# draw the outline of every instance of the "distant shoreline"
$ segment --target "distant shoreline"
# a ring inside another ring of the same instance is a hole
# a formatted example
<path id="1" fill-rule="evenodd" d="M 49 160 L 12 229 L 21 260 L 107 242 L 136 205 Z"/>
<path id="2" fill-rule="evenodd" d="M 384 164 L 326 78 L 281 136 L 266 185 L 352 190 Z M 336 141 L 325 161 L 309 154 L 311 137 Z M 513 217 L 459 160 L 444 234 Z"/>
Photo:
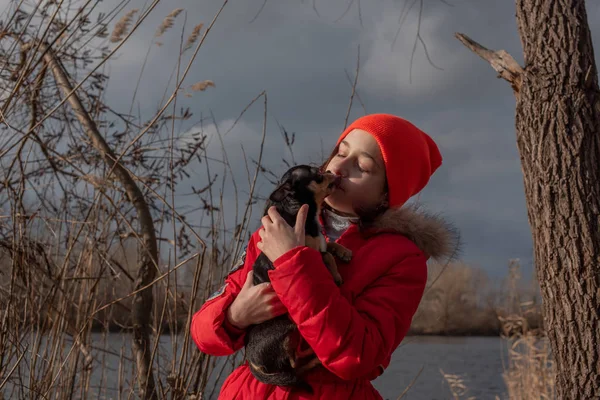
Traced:
<path id="1" fill-rule="evenodd" d="M 424 331 L 410 330 L 405 337 L 485 337 L 501 337 L 502 333 L 499 329 L 498 331 L 487 329 L 476 329 L 467 331 L 463 330 L 446 332 L 438 331 L 422 332 Z M 102 333 L 106 332 L 112 334 L 128 334 L 133 332 L 133 328 L 127 328 L 116 325 L 107 327 L 101 326 L 94 326 L 91 330 L 92 333 Z M 172 329 L 164 326 L 160 331 L 161 336 L 173 333 L 179 334 L 185 331 L 184 327 L 180 326 L 175 329 Z"/>

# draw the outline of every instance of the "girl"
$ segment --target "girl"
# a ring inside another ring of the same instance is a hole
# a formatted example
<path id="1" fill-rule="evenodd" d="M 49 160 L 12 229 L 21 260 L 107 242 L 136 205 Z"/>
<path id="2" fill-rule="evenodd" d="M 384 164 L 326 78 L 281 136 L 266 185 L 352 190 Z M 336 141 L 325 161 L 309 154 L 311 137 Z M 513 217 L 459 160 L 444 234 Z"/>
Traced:
<path id="1" fill-rule="evenodd" d="M 272 207 L 262 219 L 262 228 L 253 234 L 241 262 L 229 274 L 223 287 L 205 303 L 192 319 L 191 335 L 201 351 L 214 356 L 228 356 L 243 347 L 245 328 L 285 313 L 297 324 L 299 332 L 322 363 L 303 378 L 313 387 L 314 395 L 264 384 L 254 379 L 246 364 L 234 370 L 222 386 L 219 399 L 383 399 L 370 383 L 386 370 L 392 354 L 406 335 L 425 289 L 428 258 L 447 258 L 456 250 L 452 230 L 440 219 L 423 214 L 412 207 L 402 207 L 408 199 L 422 190 L 442 162 L 440 152 L 432 139 L 408 121 L 389 114 L 374 114 L 357 119 L 341 134 L 331 155 L 322 167 L 342 177 L 339 189 L 326 198 L 321 217 L 327 241 L 336 241 L 354 253 L 349 264 L 337 263 L 344 282 L 340 288 L 336 286 L 318 251 L 304 246 L 304 225 L 307 207 L 303 206 L 298 214 L 295 228 L 290 227 Z M 251 268 L 261 250 L 274 263 L 275 269 L 269 272 L 271 282 L 253 286 Z"/>

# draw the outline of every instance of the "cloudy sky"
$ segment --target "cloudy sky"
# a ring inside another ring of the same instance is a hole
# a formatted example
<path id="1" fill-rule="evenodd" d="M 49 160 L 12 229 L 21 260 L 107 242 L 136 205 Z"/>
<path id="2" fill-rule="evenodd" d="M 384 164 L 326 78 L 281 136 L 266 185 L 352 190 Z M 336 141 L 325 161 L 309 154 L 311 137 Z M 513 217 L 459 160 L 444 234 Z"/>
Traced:
<path id="1" fill-rule="evenodd" d="M 346 71 L 354 77 L 360 47 L 360 68 L 357 90 L 367 112 L 387 112 L 405 117 L 430 134 L 440 146 L 445 162 L 418 199 L 433 211 L 442 213 L 459 228 L 464 242 L 462 259 L 483 268 L 492 276 L 504 276 L 509 258 L 520 258 L 529 272 L 532 264 L 532 245 L 526 211 L 521 171 L 515 140 L 514 118 L 515 102 L 509 84 L 499 79 L 489 65 L 471 53 L 453 37 L 455 32 L 462 32 L 491 49 L 505 49 L 522 63 L 523 58 L 516 26 L 514 2 L 491 0 L 424 1 L 419 30 L 434 66 L 429 62 L 421 44 L 417 46 L 410 73 L 411 54 L 419 25 L 418 4 L 399 22 L 406 9 L 405 1 L 361 1 L 355 1 L 343 18 L 348 2 L 339 0 L 314 3 L 295 0 L 267 1 L 260 15 L 254 20 L 263 0 L 227 3 L 200 51 L 185 83 L 211 79 L 216 86 L 185 100 L 197 117 L 212 113 L 221 132 L 226 131 L 250 101 L 264 90 L 268 97 L 267 142 L 264 158 L 267 165 L 282 170 L 281 157 L 288 156 L 277 124 L 296 134 L 294 156 L 296 162 L 316 162 L 330 149 L 343 127 L 351 90 Z M 117 60 L 111 63 L 109 94 L 118 100 L 120 91 L 131 93 L 129 76 L 138 76 L 152 34 L 159 21 L 175 7 L 183 7 L 188 28 L 202 22 L 207 26 L 223 3 L 211 0 L 202 2 L 188 1 L 163 2 L 153 12 L 146 24 L 120 52 Z M 165 44 L 152 50 L 144 75 L 136 107 L 154 109 L 160 104 L 169 75 L 176 64 L 181 24 L 160 40 Z M 240 143 L 244 143 L 247 154 L 257 157 L 263 123 L 263 101 L 252 108 L 224 139 L 235 169 L 245 177 L 245 168 L 239 152 Z M 600 20 L 600 5 L 588 1 L 588 13 L 592 30 Z M 357 100 L 352 110 L 351 120 L 364 114 L 363 107 Z M 145 3 L 132 1 L 127 8 L 143 7 Z M 593 30 L 595 43 L 600 43 L 600 29 Z M 271 187 L 264 182 L 259 189 L 266 193 Z M 122 100 L 129 104 L 130 96 Z"/>
<path id="2" fill-rule="evenodd" d="M 296 162 L 319 162 L 323 151 L 329 151 L 343 127 L 351 90 L 345 70 L 354 78 L 359 46 L 360 64 L 357 91 L 367 111 L 393 113 L 408 119 L 430 134 L 439 145 L 444 159 L 444 164 L 418 199 L 429 209 L 443 214 L 459 228 L 464 242 L 462 259 L 485 269 L 491 276 L 504 276 L 509 258 L 520 258 L 530 274 L 532 259 L 532 245 L 526 212 L 522 179 L 514 127 L 515 100 L 508 84 L 499 79 L 488 64 L 473 54 L 454 38 L 454 32 L 462 32 L 489 48 L 508 50 L 521 64 L 523 59 L 516 26 L 514 1 L 503 0 L 426 0 L 423 5 L 420 33 L 435 67 L 430 64 L 421 45 L 417 46 L 410 75 L 410 61 L 418 27 L 418 4 L 409 12 L 401 26 L 398 22 L 406 8 L 405 0 L 354 1 L 345 16 L 348 0 L 315 1 L 316 12 L 310 0 L 268 0 L 259 16 L 253 21 L 264 0 L 246 0 L 227 4 L 199 52 L 185 84 L 210 79 L 217 85 L 190 98 L 180 97 L 177 106 L 189 106 L 197 119 L 212 112 L 220 132 L 226 131 L 252 99 L 264 90 L 268 95 L 267 143 L 264 158 L 267 165 L 282 171 L 281 157 L 288 157 L 278 126 L 295 133 L 294 156 Z M 215 0 L 195 1 L 162 1 L 144 24 L 122 48 L 107 68 L 110 78 L 107 98 L 116 109 L 127 110 L 149 46 L 151 50 L 134 107 L 143 113 L 155 111 L 162 103 L 170 75 L 176 65 L 182 25 L 185 17 L 187 35 L 198 22 L 208 25 L 223 3 Z M 257 158 L 263 123 L 263 100 L 246 113 L 224 140 L 235 171 L 243 180 L 246 173 L 239 148 L 243 141 L 247 155 Z M 162 46 L 151 45 L 152 36 L 163 17 L 176 7 L 184 8 L 173 29 L 160 39 Z M 596 44 L 600 42 L 600 4 L 588 1 L 588 15 Z M 149 1 L 131 0 L 124 10 L 147 7 Z M 364 115 L 363 107 L 355 100 L 350 119 Z M 206 173 L 199 170 L 194 186 L 201 187 L 206 180 Z M 267 193 L 272 187 L 263 181 L 259 189 Z M 110 9 L 118 1 L 108 0 L 102 6 Z M 204 126 L 205 132 L 215 131 L 215 126 Z"/>

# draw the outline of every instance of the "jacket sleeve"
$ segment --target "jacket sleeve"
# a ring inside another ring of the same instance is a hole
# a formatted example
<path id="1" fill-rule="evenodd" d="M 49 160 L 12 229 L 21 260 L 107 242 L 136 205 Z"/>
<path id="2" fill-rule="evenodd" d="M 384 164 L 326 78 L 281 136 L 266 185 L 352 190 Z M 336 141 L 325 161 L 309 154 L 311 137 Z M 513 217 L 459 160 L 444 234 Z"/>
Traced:
<path id="1" fill-rule="evenodd" d="M 351 302 L 342 295 L 325 266 L 319 252 L 307 247 L 297 247 L 275 260 L 275 270 L 269 272 L 273 287 L 302 335 L 325 367 L 340 378 L 350 380 L 366 376 L 383 363 L 401 342 L 409 328 L 424 291 L 427 278 L 426 256 L 420 250 L 409 254 L 366 288 Z"/>
<path id="2" fill-rule="evenodd" d="M 256 244 L 259 235 L 255 232 L 252 236 L 241 259 L 228 275 L 220 289 L 208 298 L 200 309 L 192 318 L 190 329 L 191 336 L 199 349 L 204 353 L 215 356 L 224 356 L 232 354 L 244 346 L 245 331 L 232 326 L 226 319 L 226 311 L 239 293 L 245 281 L 248 272 L 252 267 L 259 253 Z"/>

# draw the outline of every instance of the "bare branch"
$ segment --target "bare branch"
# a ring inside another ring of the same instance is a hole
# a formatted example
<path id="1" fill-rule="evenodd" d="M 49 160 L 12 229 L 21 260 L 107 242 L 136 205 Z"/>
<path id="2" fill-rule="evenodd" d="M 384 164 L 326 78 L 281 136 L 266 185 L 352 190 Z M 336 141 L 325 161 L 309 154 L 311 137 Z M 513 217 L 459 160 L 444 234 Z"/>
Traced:
<path id="1" fill-rule="evenodd" d="M 267 0 L 264 0 L 261 6 L 256 14 L 250 21 L 250 23 L 253 23 L 258 17 L 262 12 L 267 2 Z"/>
<path id="2" fill-rule="evenodd" d="M 343 12 L 341 16 L 337 18 L 334 22 L 338 22 L 345 17 L 351 8 L 354 2 L 354 0 L 350 0 L 345 11 Z"/>
<path id="3" fill-rule="evenodd" d="M 396 33 L 392 42 L 391 47 L 393 49 L 399 35 L 400 30 L 410 11 L 419 0 L 412 0 L 412 2 L 409 7 L 408 5 L 409 0 L 405 0 L 405 2 L 400 14 L 398 21 L 398 27 Z"/>
<path id="4" fill-rule="evenodd" d="M 504 50 L 493 51 L 486 48 L 471 39 L 467 36 L 461 33 L 456 33 L 455 37 L 460 41 L 468 48 L 476 54 L 485 60 L 488 61 L 494 70 L 499 73 L 499 76 L 509 82 L 515 93 L 518 96 L 522 82 L 523 69 L 513 57 Z"/>
<path id="5" fill-rule="evenodd" d="M 362 100 L 358 91 L 356 91 L 355 95 L 361 106 L 365 115 L 367 114 L 366 106 Z M 347 79 L 350 86 L 351 88 L 353 85 L 353 81 L 349 74 L 347 70 L 345 70 L 345 74 Z"/>
<path id="6" fill-rule="evenodd" d="M 313 0 L 312 5 L 312 7 L 317 16 L 321 17 L 320 16 L 320 15 L 317 9 L 316 4 L 316 0 Z"/>
<path id="7" fill-rule="evenodd" d="M 354 82 L 353 82 L 349 105 L 347 111 L 344 124 L 344 130 L 346 129 L 348 122 L 349 117 L 353 103 L 354 98 L 356 91 L 356 87 L 358 80 L 360 64 L 360 46 L 358 46 L 357 58 L 357 62 Z"/>

